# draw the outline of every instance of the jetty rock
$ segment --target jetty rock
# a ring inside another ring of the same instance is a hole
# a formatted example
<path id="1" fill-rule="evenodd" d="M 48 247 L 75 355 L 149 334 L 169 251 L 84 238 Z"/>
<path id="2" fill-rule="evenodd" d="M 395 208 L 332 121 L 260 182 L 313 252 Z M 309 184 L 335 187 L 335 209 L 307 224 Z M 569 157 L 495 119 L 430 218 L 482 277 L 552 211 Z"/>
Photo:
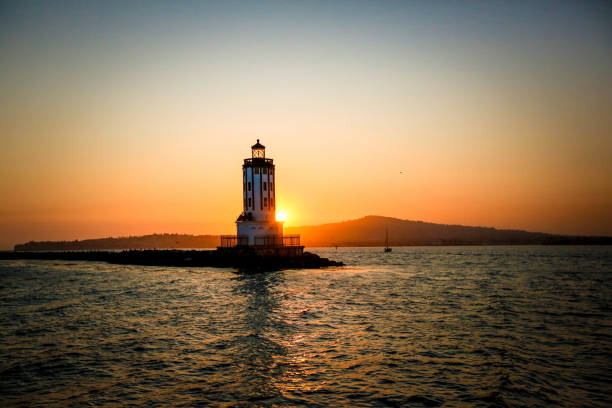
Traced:
<path id="1" fill-rule="evenodd" d="M 341 262 L 330 260 L 308 252 L 304 252 L 298 255 L 286 256 L 282 254 L 262 254 L 255 251 L 245 251 L 239 254 L 234 251 L 214 250 L 151 250 L 97 251 L 46 251 L 42 252 L 18 251 L 12 251 L 0 252 L 0 259 L 25 259 L 48 260 L 85 261 L 107 262 L 112 264 L 181 267 L 222 267 L 237 268 L 243 270 L 260 271 L 305 268 L 316 268 L 345 265 Z"/>

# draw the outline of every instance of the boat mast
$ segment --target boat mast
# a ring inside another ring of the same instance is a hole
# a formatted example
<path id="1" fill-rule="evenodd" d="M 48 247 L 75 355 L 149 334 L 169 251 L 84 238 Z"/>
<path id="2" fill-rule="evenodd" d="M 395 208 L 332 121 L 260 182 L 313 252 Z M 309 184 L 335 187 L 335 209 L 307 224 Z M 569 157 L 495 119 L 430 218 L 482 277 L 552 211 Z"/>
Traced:
<path id="1" fill-rule="evenodd" d="M 388 228 L 386 228 L 386 235 L 385 248 L 389 248 L 388 230 Z"/>

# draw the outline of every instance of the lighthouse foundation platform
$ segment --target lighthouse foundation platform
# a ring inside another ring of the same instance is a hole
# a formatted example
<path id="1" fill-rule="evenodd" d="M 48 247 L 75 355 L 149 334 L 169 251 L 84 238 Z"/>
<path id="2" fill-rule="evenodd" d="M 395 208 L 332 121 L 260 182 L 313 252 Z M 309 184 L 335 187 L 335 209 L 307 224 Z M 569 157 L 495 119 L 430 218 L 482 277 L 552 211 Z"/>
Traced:
<path id="1" fill-rule="evenodd" d="M 227 247 L 221 246 L 217 248 L 217 253 L 224 255 L 241 257 L 246 256 L 272 257 L 289 258 L 302 256 L 304 252 L 304 246 L 241 246 Z"/>

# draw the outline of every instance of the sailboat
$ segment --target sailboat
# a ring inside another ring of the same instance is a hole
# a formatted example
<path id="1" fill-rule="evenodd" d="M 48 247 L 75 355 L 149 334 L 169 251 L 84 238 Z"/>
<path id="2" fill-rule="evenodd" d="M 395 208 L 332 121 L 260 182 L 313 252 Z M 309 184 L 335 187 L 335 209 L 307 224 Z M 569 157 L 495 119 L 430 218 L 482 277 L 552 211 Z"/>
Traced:
<path id="1" fill-rule="evenodd" d="M 384 252 L 387 253 L 392 251 L 392 249 L 389 245 L 388 228 L 386 228 L 386 236 L 385 247 Z"/>

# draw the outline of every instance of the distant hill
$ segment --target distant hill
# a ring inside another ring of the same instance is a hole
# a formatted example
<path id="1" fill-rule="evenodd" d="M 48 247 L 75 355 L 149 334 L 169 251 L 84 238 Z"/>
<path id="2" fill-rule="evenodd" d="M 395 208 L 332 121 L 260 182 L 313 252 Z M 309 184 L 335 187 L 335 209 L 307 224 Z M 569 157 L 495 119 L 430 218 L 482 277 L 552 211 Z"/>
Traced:
<path id="1" fill-rule="evenodd" d="M 301 234 L 301 242 L 307 246 L 384 246 L 385 230 L 388 227 L 390 244 L 394 246 L 423 245 L 474 245 L 569 244 L 612 244 L 612 237 L 600 237 L 566 236 L 516 230 L 500 230 L 494 228 L 439 224 L 378 216 L 368 216 L 354 220 L 313 226 L 290 227 L 284 229 L 286 234 Z"/>
<path id="2" fill-rule="evenodd" d="M 220 237 L 217 235 L 198 235 L 176 234 L 153 234 L 152 235 L 112 238 L 108 238 L 67 241 L 56 241 L 36 242 L 32 241 L 24 244 L 19 244 L 14 247 L 15 251 L 72 250 L 109 250 L 132 249 L 148 249 L 163 248 L 167 249 L 188 248 L 212 248 L 217 247 L 220 243 Z"/>
<path id="3" fill-rule="evenodd" d="M 388 228 L 390 244 L 394 246 L 427 245 L 514 245 L 537 244 L 551 245 L 574 244 L 612 244 L 612 237 L 567 236 L 517 230 L 501 230 L 493 228 L 438 224 L 378 216 L 367 216 L 362 218 L 348 221 L 312 226 L 290 227 L 284 229 L 286 234 L 301 234 L 301 243 L 306 246 L 383 246 L 385 238 L 385 229 Z M 220 244 L 220 237 L 215 235 L 158 234 L 141 236 L 48 242 L 31 242 L 15 245 L 15 251 L 82 250 L 92 250 L 174 248 L 214 248 Z"/>

